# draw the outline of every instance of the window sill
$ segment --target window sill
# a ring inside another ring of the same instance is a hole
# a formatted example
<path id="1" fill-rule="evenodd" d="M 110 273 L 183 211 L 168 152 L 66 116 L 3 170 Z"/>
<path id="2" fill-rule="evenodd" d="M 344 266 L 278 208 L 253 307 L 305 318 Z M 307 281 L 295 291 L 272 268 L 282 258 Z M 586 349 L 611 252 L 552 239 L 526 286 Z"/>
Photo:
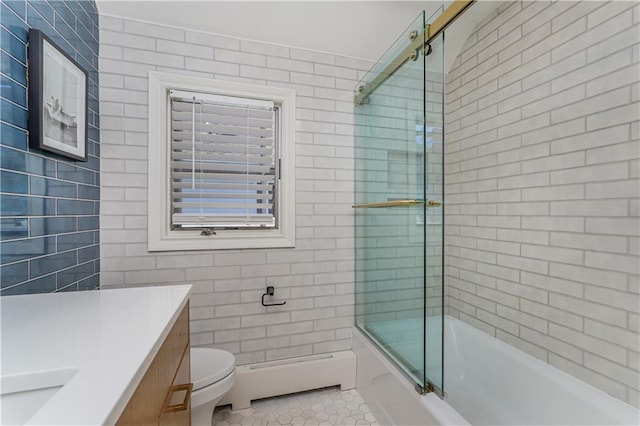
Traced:
<path id="1" fill-rule="evenodd" d="M 216 250 L 235 249 L 289 248 L 295 246 L 295 242 L 289 239 L 277 230 L 245 231 L 216 231 L 216 235 L 206 236 L 200 235 L 200 231 L 180 231 L 170 232 L 158 239 L 148 240 L 148 248 L 149 252 L 160 251 Z"/>

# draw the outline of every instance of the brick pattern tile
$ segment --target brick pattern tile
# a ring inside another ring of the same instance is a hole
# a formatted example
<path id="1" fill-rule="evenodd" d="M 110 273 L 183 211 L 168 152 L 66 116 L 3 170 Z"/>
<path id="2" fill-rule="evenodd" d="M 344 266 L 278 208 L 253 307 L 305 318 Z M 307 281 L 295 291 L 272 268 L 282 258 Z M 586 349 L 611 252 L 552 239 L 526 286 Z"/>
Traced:
<path id="1" fill-rule="evenodd" d="M 365 61 L 292 48 L 149 24 L 102 15 L 100 55 L 102 124 L 102 286 L 108 287 L 191 283 L 194 287 L 191 303 L 191 341 L 194 346 L 216 347 L 233 352 L 239 364 L 244 364 L 349 349 L 351 345 L 350 332 L 354 317 L 353 182 L 353 89 L 358 77 L 372 65 Z M 147 134 L 148 72 L 153 70 L 215 79 L 294 88 L 297 94 L 296 162 L 296 248 L 288 249 L 148 253 L 147 248 Z M 260 299 L 267 285 L 275 285 L 277 298 L 288 301 L 285 306 L 268 308 L 261 306 Z"/>
<path id="2" fill-rule="evenodd" d="M 639 276 L 640 269 L 638 203 L 640 184 L 636 170 L 640 156 L 638 87 L 640 34 L 637 2 L 509 2 L 471 36 L 448 76 L 446 94 L 447 126 L 445 166 L 446 231 L 446 298 L 447 312 L 635 406 L 640 406 L 638 350 Z"/>
<path id="3" fill-rule="evenodd" d="M 2 28 L 2 45 L 0 51 L 2 66 L 0 136 L 0 296 L 63 291 L 91 290 L 99 286 L 100 274 L 99 246 L 100 242 L 99 221 L 100 207 L 100 124 L 98 60 L 99 41 L 98 12 L 94 1 L 39 2 L 33 1 L 3 1 L 0 5 Z M 87 162 L 75 161 L 30 147 L 28 143 L 27 56 L 28 32 L 30 28 L 39 29 L 88 72 Z"/>

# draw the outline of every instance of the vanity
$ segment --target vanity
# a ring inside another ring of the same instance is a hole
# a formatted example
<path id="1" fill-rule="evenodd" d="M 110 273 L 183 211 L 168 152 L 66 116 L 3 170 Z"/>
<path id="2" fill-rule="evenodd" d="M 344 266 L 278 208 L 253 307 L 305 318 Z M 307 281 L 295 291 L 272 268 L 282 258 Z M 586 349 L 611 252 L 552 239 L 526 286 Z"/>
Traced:
<path id="1" fill-rule="evenodd" d="M 191 389 L 189 347 L 189 297 L 192 286 L 184 285 L 47 294 L 8 296 L 0 298 L 0 392 L 0 424 L 129 425 L 190 425 L 190 401 Z"/>

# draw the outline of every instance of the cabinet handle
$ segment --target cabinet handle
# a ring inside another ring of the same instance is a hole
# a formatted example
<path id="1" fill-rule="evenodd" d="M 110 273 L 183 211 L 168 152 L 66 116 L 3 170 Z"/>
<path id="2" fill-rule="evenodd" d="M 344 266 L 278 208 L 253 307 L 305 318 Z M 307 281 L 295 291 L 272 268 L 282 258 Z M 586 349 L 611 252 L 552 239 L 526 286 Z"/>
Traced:
<path id="1" fill-rule="evenodd" d="M 167 398 L 168 403 L 171 399 L 171 395 L 176 392 L 186 391 L 183 402 L 179 404 L 174 405 L 166 406 L 162 409 L 162 414 L 174 413 L 175 412 L 186 411 L 188 408 L 193 388 L 193 383 L 187 383 L 189 384 L 184 384 L 173 386 L 172 387 Z"/>

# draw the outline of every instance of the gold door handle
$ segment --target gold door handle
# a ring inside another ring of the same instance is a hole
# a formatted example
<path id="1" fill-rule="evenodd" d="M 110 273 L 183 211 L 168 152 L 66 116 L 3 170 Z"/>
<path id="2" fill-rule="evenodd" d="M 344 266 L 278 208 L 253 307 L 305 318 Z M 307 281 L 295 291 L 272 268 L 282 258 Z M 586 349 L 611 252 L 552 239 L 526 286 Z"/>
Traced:
<path id="1" fill-rule="evenodd" d="M 188 410 L 193 388 L 193 383 L 187 383 L 189 384 L 184 384 L 172 386 L 170 390 L 166 400 L 165 405 L 162 410 L 162 414 L 166 414 L 184 411 Z M 172 394 L 182 391 L 185 391 L 185 395 L 182 403 L 177 404 L 168 406 L 166 405 L 171 399 Z"/>
<path id="2" fill-rule="evenodd" d="M 424 201 L 418 200 L 392 200 L 392 201 L 373 203 L 356 204 L 351 207 L 355 209 L 362 208 L 378 208 L 395 207 L 399 207 L 419 205 L 425 205 L 428 207 L 435 207 L 443 205 L 441 201 L 433 200 L 429 200 L 425 203 Z"/>

